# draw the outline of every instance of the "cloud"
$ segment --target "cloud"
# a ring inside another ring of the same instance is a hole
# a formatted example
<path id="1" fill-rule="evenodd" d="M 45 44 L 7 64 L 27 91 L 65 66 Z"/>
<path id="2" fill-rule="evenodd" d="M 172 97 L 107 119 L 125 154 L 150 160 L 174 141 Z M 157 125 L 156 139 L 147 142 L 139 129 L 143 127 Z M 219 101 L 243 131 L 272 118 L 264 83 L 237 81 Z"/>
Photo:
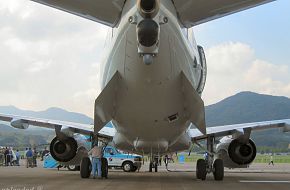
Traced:
<path id="1" fill-rule="evenodd" d="M 100 71 L 100 65 L 106 37 L 109 29 L 106 27 L 94 22 L 26 0 L 10 0 L 8 1 L 0 1 L 0 51 L 1 55 L 0 64 L 0 105 L 13 105 L 26 109 L 41 110 L 53 106 L 58 106 L 73 111 L 81 112 L 92 116 L 94 100 L 98 96 L 100 85 L 99 81 Z"/>
<path id="2" fill-rule="evenodd" d="M 55 106 L 61 107 L 70 110 L 85 113 L 92 117 L 94 100 L 99 93 L 100 81 L 100 66 L 108 28 L 94 22 L 26 0 L 8 0 L 0 2 L 0 87 L 0 105 L 13 105 L 25 109 L 40 110 Z M 209 48 L 206 52 L 208 64 L 208 77 L 206 86 L 203 94 L 206 104 L 210 104 L 241 91 L 246 90 L 269 94 L 290 96 L 290 73 L 288 65 L 276 65 L 256 57 L 254 49 L 247 44 L 228 42 Z"/>
<path id="3" fill-rule="evenodd" d="M 241 91 L 252 91 L 260 93 L 290 97 L 290 69 L 288 65 L 279 65 L 262 60 L 256 57 L 255 52 L 249 45 L 239 42 L 228 42 L 210 48 L 206 51 L 208 67 L 208 76 L 206 86 L 203 95 L 206 105 L 215 103 L 227 97 L 235 94 Z"/>

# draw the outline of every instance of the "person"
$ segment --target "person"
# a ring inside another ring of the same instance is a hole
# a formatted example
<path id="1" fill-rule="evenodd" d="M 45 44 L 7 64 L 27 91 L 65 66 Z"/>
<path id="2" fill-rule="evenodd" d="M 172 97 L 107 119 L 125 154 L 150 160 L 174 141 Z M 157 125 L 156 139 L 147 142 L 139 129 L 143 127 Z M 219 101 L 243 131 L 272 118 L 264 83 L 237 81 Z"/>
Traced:
<path id="1" fill-rule="evenodd" d="M 271 163 L 274 167 L 273 154 L 271 154 L 270 159 L 269 166 Z"/>
<path id="2" fill-rule="evenodd" d="M 10 154 L 10 158 L 11 166 L 13 165 L 14 167 L 16 164 L 16 156 L 15 152 L 14 152 L 12 147 L 10 147 L 9 154 Z"/>
<path id="3" fill-rule="evenodd" d="M 168 163 L 168 158 L 169 160 L 167 153 L 164 157 L 164 163 L 167 169 Z"/>
<path id="4" fill-rule="evenodd" d="M 38 153 L 35 147 L 33 150 L 33 158 L 32 156 L 33 160 L 33 167 L 37 167 L 37 157 Z"/>
<path id="5" fill-rule="evenodd" d="M 97 178 L 96 177 L 96 172 L 97 170 L 98 177 L 99 179 L 103 178 L 100 176 L 102 176 L 101 165 L 101 160 L 103 156 L 103 148 L 102 146 L 98 146 L 96 143 L 93 148 L 88 152 L 89 153 L 87 154 L 92 156 L 92 165 L 93 179 Z"/>
<path id="6" fill-rule="evenodd" d="M 20 154 L 18 148 L 16 151 L 16 155 L 15 153 L 16 157 L 16 165 L 19 166 L 20 166 Z"/>
<path id="7" fill-rule="evenodd" d="M 28 151 L 28 148 L 26 148 L 24 154 L 24 159 L 26 160 L 27 163 L 27 158 L 26 155 Z M 27 165 L 28 163 L 25 164 Z"/>
<path id="8" fill-rule="evenodd" d="M 5 166 L 8 166 L 8 158 L 9 152 L 8 147 L 6 147 L 4 152 Z"/>
<path id="9" fill-rule="evenodd" d="M 4 148 L 2 147 L 0 147 L 0 166 L 3 166 L 5 164 L 4 153 Z"/>
<path id="10" fill-rule="evenodd" d="M 41 161 L 43 161 L 45 156 L 50 152 L 46 149 L 48 148 L 46 146 L 42 153 L 41 157 Z"/>
<path id="11" fill-rule="evenodd" d="M 27 164 L 26 165 L 27 168 L 30 167 L 34 168 L 33 167 L 33 152 L 30 147 L 26 153 Z"/>
<path id="12" fill-rule="evenodd" d="M 8 165 L 12 166 L 12 152 L 11 148 L 6 147 L 5 153 L 6 161 L 6 166 L 10 166 Z"/>

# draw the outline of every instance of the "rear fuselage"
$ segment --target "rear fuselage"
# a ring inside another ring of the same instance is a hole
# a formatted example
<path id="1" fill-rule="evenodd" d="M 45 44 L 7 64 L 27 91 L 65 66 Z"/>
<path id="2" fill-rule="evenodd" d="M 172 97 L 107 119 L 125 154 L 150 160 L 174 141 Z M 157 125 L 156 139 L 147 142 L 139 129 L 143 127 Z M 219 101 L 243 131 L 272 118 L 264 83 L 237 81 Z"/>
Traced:
<path id="1" fill-rule="evenodd" d="M 180 83 L 180 74 L 183 72 L 194 88 L 197 89 L 202 75 L 200 59 L 197 46 L 194 42 L 193 34 L 185 28 L 182 27 L 177 18 L 175 9 L 171 1 L 161 1 L 160 9 L 156 17 L 164 16 L 168 18 L 168 22 L 164 24 L 160 25 L 160 33 L 158 45 L 158 53 L 153 59 L 153 63 L 149 65 L 144 64 L 142 57 L 138 52 L 138 42 L 136 32 L 136 25 L 129 22 L 129 18 L 134 15 L 140 17 L 135 0 L 128 0 L 124 8 L 122 18 L 117 28 L 113 28 L 110 51 L 107 56 L 106 63 L 103 69 L 103 77 L 102 86 L 105 87 L 117 70 L 120 74 L 124 85 L 117 93 L 116 113 L 113 119 L 117 132 L 113 141 L 118 148 L 124 150 L 142 153 L 160 153 L 187 150 L 192 143 L 186 132 L 190 123 L 188 118 L 184 112 L 184 101 L 182 93 L 182 86 Z M 173 121 L 169 117 L 174 117 Z"/>

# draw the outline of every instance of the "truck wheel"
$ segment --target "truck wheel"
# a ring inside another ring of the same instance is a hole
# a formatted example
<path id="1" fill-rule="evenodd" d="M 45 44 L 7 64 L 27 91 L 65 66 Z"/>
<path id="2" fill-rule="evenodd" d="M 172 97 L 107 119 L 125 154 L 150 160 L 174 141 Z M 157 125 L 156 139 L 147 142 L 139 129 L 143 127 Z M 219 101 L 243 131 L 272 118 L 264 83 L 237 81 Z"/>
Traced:
<path id="1" fill-rule="evenodd" d="M 81 178 L 89 178 L 91 173 L 92 168 L 90 159 L 88 158 L 90 157 L 83 157 L 81 163 L 80 172 Z"/>
<path id="2" fill-rule="evenodd" d="M 133 164 L 130 162 L 124 162 L 122 166 L 123 167 L 123 171 L 126 172 L 131 172 L 133 168 Z"/>
<path id="3" fill-rule="evenodd" d="M 77 166 L 73 165 L 68 165 L 67 168 L 69 171 L 76 171 L 77 170 Z"/>

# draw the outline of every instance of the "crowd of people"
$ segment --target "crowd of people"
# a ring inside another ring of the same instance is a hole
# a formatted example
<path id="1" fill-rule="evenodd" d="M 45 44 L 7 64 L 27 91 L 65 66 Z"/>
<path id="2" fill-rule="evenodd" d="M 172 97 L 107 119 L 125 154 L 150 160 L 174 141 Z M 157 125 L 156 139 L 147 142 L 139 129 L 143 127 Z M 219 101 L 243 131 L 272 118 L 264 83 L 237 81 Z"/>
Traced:
<path id="1" fill-rule="evenodd" d="M 39 152 L 38 152 L 36 148 L 26 148 L 26 150 L 21 152 L 17 149 L 15 152 L 13 149 L 13 147 L 0 147 L 0 165 L 5 166 L 20 166 L 20 160 L 24 158 L 24 162 L 21 163 L 27 167 L 27 168 L 32 167 L 30 168 L 37 167 L 37 159 L 40 155 L 41 156 L 41 160 L 43 160 L 43 158 L 49 151 L 45 148 L 43 151 Z"/>
<path id="2" fill-rule="evenodd" d="M 1 153 L 1 159 L 2 165 L 7 166 L 18 166 L 20 165 L 19 160 L 20 162 L 20 155 L 19 150 L 14 151 L 12 147 L 6 147 L 4 148 L 5 147 L 1 148 L 0 155 Z"/>

